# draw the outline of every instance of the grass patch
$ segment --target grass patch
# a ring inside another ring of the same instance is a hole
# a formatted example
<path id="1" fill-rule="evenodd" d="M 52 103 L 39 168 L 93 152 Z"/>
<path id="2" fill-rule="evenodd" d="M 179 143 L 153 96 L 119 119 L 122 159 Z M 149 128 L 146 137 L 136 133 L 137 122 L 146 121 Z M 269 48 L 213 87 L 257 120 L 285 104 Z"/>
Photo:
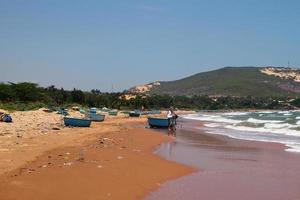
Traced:
<path id="1" fill-rule="evenodd" d="M 28 103 L 18 102 L 0 102 L 0 108 L 11 112 L 14 111 L 27 111 L 36 110 L 47 106 L 43 103 L 39 102 L 32 102 Z"/>

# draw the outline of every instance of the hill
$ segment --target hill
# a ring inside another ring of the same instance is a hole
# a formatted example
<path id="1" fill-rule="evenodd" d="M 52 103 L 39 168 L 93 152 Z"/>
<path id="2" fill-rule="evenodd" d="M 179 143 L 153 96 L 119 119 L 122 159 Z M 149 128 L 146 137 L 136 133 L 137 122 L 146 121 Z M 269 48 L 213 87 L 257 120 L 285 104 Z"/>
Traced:
<path id="1" fill-rule="evenodd" d="M 255 96 L 259 97 L 266 96 L 295 96 L 300 94 L 300 69 L 268 67 L 226 67 L 217 70 L 200 73 L 179 80 L 171 81 L 160 81 L 132 88 L 128 91 L 135 93 L 165 94 L 176 95 L 199 95 L 222 96 Z"/>

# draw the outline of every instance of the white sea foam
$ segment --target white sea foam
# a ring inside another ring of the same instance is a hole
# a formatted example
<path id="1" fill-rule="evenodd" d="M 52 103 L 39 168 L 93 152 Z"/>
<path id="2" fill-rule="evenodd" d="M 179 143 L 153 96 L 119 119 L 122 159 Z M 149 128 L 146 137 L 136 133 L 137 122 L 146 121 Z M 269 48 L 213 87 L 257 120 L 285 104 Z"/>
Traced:
<path id="1" fill-rule="evenodd" d="M 246 121 L 248 122 L 255 123 L 280 123 L 284 121 L 276 120 L 264 120 L 252 118 L 250 118 Z"/>
<path id="2" fill-rule="evenodd" d="M 209 133 L 226 135 L 230 137 L 240 139 L 260 141 L 269 142 L 275 142 L 284 144 L 289 148 L 285 149 L 290 152 L 296 152 L 300 153 L 300 111 L 265 111 L 263 112 L 258 112 L 252 113 L 243 112 L 217 113 L 202 113 L 190 115 L 185 116 L 184 118 L 211 122 L 212 123 L 205 123 L 205 130 L 211 132 Z M 290 116 L 286 118 L 284 116 Z"/>
<path id="3" fill-rule="evenodd" d="M 289 111 L 278 111 L 279 114 L 289 114 L 291 112 Z"/>
<path id="4" fill-rule="evenodd" d="M 216 130 L 212 130 L 210 131 L 205 131 L 208 133 L 212 134 L 225 135 L 232 138 L 237 139 L 248 140 L 252 141 L 271 142 L 283 144 L 287 147 L 289 147 L 284 150 L 290 152 L 300 153 L 300 140 L 297 144 L 297 142 L 292 142 L 289 140 L 285 140 L 281 138 L 272 137 L 268 137 L 263 135 L 255 134 L 247 134 L 239 132 L 229 131 Z M 258 132 L 254 132 L 252 133 L 256 133 Z"/>
<path id="5" fill-rule="evenodd" d="M 183 118 L 188 119 L 204 121 L 209 121 L 225 123 L 238 123 L 242 122 L 241 120 L 237 120 L 225 118 L 217 115 L 200 115 L 202 116 L 196 115 L 186 115 L 188 116 L 183 116 Z"/>
<path id="6" fill-rule="evenodd" d="M 273 130 L 274 129 L 290 128 L 297 128 L 300 126 L 296 125 L 292 125 L 288 123 L 266 123 L 265 125 L 264 123 L 264 128 Z"/>
<path id="7" fill-rule="evenodd" d="M 223 113 L 222 115 L 229 116 L 239 116 L 246 115 L 249 113 L 245 112 L 231 112 L 227 113 Z"/>
<path id="8" fill-rule="evenodd" d="M 285 149 L 286 151 L 291 152 L 300 153 L 300 144 L 286 144 L 287 148 L 288 147 L 290 148 Z"/>
<path id="9" fill-rule="evenodd" d="M 223 126 L 219 123 L 207 123 L 209 124 L 204 124 L 204 126 L 213 128 Z"/>
<path id="10" fill-rule="evenodd" d="M 259 111 L 261 112 L 256 112 L 258 113 L 265 114 L 269 114 L 277 112 L 275 111 Z"/>
<path id="11" fill-rule="evenodd" d="M 284 127 L 275 129 L 273 128 L 260 127 L 258 128 L 252 127 L 242 126 L 226 125 L 225 128 L 230 129 L 232 129 L 242 131 L 252 132 L 265 133 L 266 137 L 271 136 L 271 134 L 278 134 L 284 136 L 284 135 L 289 136 L 294 136 L 299 137 L 299 141 L 300 139 L 300 132 L 296 130 L 291 130 L 290 127 Z"/>

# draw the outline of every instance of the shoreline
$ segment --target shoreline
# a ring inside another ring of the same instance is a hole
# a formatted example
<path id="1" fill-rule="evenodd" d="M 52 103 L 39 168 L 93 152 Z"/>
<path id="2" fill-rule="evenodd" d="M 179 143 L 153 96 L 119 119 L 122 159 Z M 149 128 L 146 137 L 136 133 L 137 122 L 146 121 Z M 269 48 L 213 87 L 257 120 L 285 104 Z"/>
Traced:
<path id="1" fill-rule="evenodd" d="M 285 196 L 287 200 L 300 197 L 300 193 L 295 186 L 300 185 L 300 173 L 296 169 L 300 164 L 300 156 L 284 151 L 285 145 L 278 143 L 246 140 L 233 138 L 223 135 L 206 133 L 196 127 L 203 127 L 204 122 L 196 120 L 186 119 L 180 121 L 181 125 L 177 130 L 177 137 L 175 138 L 165 135 L 166 130 L 145 129 L 147 117 L 133 118 L 121 117 L 108 117 L 104 122 L 94 123 L 91 128 L 66 128 L 43 135 L 28 135 L 31 137 L 14 138 L 19 141 L 12 152 L 0 152 L 0 161 L 3 161 L 3 155 L 18 155 L 12 158 L 21 160 L 12 163 L 14 167 L 4 174 L 3 166 L 4 162 L 0 162 L 0 198 L 5 200 L 20 199 L 24 200 L 45 199 L 136 199 L 154 200 L 158 199 L 196 199 L 203 198 L 213 200 L 222 198 L 235 200 L 242 199 L 281 199 Z M 261 188 L 275 192 L 272 197 L 259 189 Z M 243 192 L 236 192 L 234 188 L 230 188 L 227 183 L 230 183 Z M 252 188 L 254 192 L 249 191 L 248 188 Z M 37 146 L 46 143 L 45 146 Z M 284 176 L 284 180 L 278 178 Z M 242 194 L 247 194 L 246 198 Z"/>
<path id="2" fill-rule="evenodd" d="M 186 121 L 182 129 L 178 129 L 177 140 L 161 146 L 156 152 L 156 154 L 167 160 L 178 162 L 198 169 L 197 172 L 179 178 L 174 181 L 167 181 L 163 186 L 143 200 L 175 199 L 184 199 L 190 200 L 197 199 L 208 199 L 213 200 L 226 199 L 237 200 L 241 199 L 248 200 L 263 200 L 267 199 L 278 200 L 284 199 L 289 200 L 300 199 L 300 193 L 299 188 L 300 182 L 300 174 L 299 170 L 300 160 L 300 155 L 284 151 L 284 145 L 270 142 L 251 141 L 236 139 L 223 135 L 205 133 L 204 130 L 189 128 L 189 126 L 201 126 L 201 122 L 190 121 Z"/>
<path id="3" fill-rule="evenodd" d="M 167 160 L 153 154 L 158 145 L 172 140 L 172 138 L 149 129 L 139 128 L 145 125 L 145 119 L 120 118 L 121 120 L 112 118 L 102 123 L 98 123 L 90 129 L 82 129 L 72 128 L 65 130 L 70 134 L 78 134 L 68 139 L 64 137 L 65 143 L 54 144 L 55 148 L 50 148 L 52 144 L 48 144 L 48 150 L 36 149 L 37 152 L 43 150 L 41 154 L 32 153 L 32 161 L 28 161 L 23 165 L 19 163 L 14 166 L 18 168 L 8 172 L 2 171 L 0 186 L 0 199 L 69 199 L 138 199 L 143 198 L 160 187 L 163 182 L 175 179 L 195 171 L 193 168 Z M 52 136 L 51 134 L 42 137 L 42 141 Z M 22 152 L 13 152 L 19 154 L 16 158 L 22 155 Z M 54 142 L 61 137 L 56 137 L 53 141 Z M 107 129 L 101 131 L 103 127 Z"/>

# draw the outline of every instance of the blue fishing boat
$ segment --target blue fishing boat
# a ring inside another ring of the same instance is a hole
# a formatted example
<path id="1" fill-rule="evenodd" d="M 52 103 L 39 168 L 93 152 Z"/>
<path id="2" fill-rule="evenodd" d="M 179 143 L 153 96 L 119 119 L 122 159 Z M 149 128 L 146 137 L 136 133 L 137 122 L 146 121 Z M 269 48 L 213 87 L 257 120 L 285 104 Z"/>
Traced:
<path id="1" fill-rule="evenodd" d="M 151 128 L 155 127 L 160 128 L 168 128 L 170 123 L 170 120 L 167 118 L 160 118 L 148 117 L 148 123 L 150 127 Z"/>
<path id="2" fill-rule="evenodd" d="M 59 108 L 61 109 L 58 109 L 57 114 L 60 114 L 65 116 L 69 115 L 68 110 L 63 108 Z"/>
<path id="3" fill-rule="evenodd" d="M 86 112 L 84 109 L 80 108 L 79 111 L 81 114 L 85 114 Z"/>
<path id="4" fill-rule="evenodd" d="M 76 118 L 64 117 L 64 122 L 65 126 L 83 127 L 90 127 L 91 123 L 91 120 L 89 119 L 82 119 Z"/>
<path id="5" fill-rule="evenodd" d="M 86 118 L 92 120 L 92 121 L 96 121 L 99 122 L 104 121 L 105 117 L 105 115 L 93 113 L 88 113 L 87 115 L 86 113 Z"/>
<path id="6" fill-rule="evenodd" d="M 90 108 L 89 112 L 92 113 L 97 113 L 97 108 L 93 107 L 91 108 Z"/>
<path id="7" fill-rule="evenodd" d="M 130 117 L 140 117 L 141 113 L 142 112 L 136 111 L 130 111 L 129 114 Z"/>

